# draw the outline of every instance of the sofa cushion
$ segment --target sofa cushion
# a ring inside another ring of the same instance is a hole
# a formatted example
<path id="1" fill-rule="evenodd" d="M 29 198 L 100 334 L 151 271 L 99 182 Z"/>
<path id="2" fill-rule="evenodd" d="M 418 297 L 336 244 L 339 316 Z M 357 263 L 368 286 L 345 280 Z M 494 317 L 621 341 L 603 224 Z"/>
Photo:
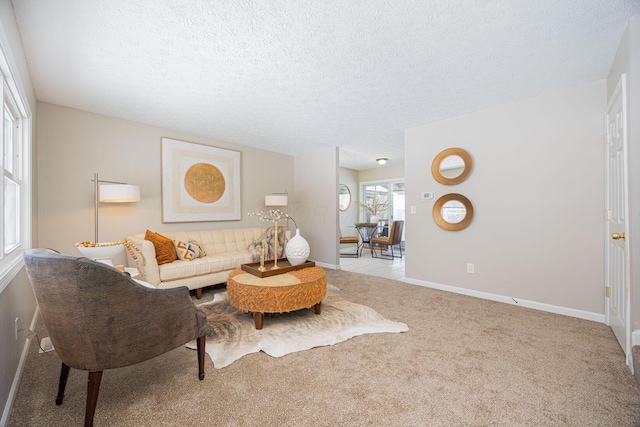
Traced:
<path id="1" fill-rule="evenodd" d="M 163 235 L 172 239 L 187 242 L 194 240 L 198 242 L 204 250 L 208 256 L 242 251 L 246 251 L 250 243 L 256 239 L 262 234 L 264 230 L 260 228 L 244 228 L 240 229 L 221 229 L 198 231 L 163 232 Z"/>
<path id="2" fill-rule="evenodd" d="M 152 242 L 155 248 L 157 264 L 160 265 L 170 263 L 175 260 L 178 259 L 173 241 L 170 239 L 160 234 L 147 230 L 145 234 L 145 240 L 148 240 Z"/>
<path id="3" fill-rule="evenodd" d="M 241 251 L 198 258 L 191 261 L 179 260 L 159 266 L 160 278 L 162 282 L 203 275 L 238 268 L 241 264 L 251 262 L 251 254 L 247 251 Z"/>

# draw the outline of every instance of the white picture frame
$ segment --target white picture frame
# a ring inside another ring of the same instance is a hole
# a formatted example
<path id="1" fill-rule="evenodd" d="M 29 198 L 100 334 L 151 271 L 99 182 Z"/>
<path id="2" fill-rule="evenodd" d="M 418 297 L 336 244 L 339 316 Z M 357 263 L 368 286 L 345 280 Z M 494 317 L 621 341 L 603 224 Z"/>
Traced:
<path id="1" fill-rule="evenodd" d="M 166 138 L 162 138 L 162 223 L 241 220 L 241 189 L 240 180 L 241 152 Z"/>

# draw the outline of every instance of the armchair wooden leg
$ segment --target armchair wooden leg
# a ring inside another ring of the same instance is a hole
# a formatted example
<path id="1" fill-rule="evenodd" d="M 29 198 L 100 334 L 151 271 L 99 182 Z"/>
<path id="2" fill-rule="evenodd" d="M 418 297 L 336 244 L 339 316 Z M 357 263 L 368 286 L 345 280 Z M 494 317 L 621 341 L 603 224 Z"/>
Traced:
<path id="1" fill-rule="evenodd" d="M 201 289 L 203 288 L 200 288 L 196 289 L 196 297 L 197 299 L 201 299 L 203 290 Z"/>
<path id="2" fill-rule="evenodd" d="M 89 372 L 88 377 L 87 396 L 86 403 L 85 418 L 84 427 L 93 427 L 93 420 L 97 403 L 102 374 L 103 371 L 97 371 L 95 372 Z"/>
<path id="3" fill-rule="evenodd" d="M 197 338 L 198 368 L 199 366 L 199 380 L 203 380 L 205 376 L 204 365 L 205 352 L 206 340 L 206 335 Z"/>
<path id="4" fill-rule="evenodd" d="M 70 367 L 63 363 L 62 364 L 61 371 L 60 375 L 58 393 L 56 400 L 56 405 L 59 406 L 63 403 L 64 394 L 70 370 Z"/>

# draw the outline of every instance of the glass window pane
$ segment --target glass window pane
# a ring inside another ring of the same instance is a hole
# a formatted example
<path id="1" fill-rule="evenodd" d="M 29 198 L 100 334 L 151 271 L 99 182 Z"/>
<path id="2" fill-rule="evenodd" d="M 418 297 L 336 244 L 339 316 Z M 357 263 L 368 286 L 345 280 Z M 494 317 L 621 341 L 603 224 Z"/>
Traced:
<path id="1" fill-rule="evenodd" d="M 388 182 L 375 182 L 362 185 L 362 201 L 360 204 L 362 208 L 362 218 L 363 222 L 370 222 L 370 212 L 364 205 L 372 204 L 377 199 L 381 208 L 377 215 L 379 218 L 379 235 L 383 236 L 387 236 L 392 221 L 397 220 L 405 220 L 405 183 L 402 181 L 395 181 Z M 405 227 L 402 239 L 404 240 Z"/>
<path id="2" fill-rule="evenodd" d="M 393 220 L 405 220 L 405 193 L 404 182 L 400 183 L 393 184 L 393 199 L 392 208 Z M 403 241 L 405 240 L 404 236 L 405 236 L 406 227 L 403 228 L 403 232 L 401 240 Z"/>
<path id="3" fill-rule="evenodd" d="M 4 239 L 4 252 L 6 253 L 16 246 L 20 243 L 20 217 L 19 213 L 20 199 L 20 188 L 18 184 L 5 177 L 4 181 L 5 185 L 4 200 L 4 230 L 5 234 Z"/>
<path id="4" fill-rule="evenodd" d="M 4 112 L 4 122 L 3 126 L 4 132 L 3 146 L 4 144 L 3 157 L 3 161 L 4 169 L 8 171 L 9 173 L 13 173 L 13 142 L 14 117 L 10 112 L 5 105 Z"/>
<path id="5" fill-rule="evenodd" d="M 375 185 L 364 185 L 363 188 L 364 199 L 361 205 L 363 214 L 363 222 L 371 222 L 371 216 L 376 215 L 380 221 L 388 219 L 389 199 L 389 190 L 387 185 L 373 184 Z"/>

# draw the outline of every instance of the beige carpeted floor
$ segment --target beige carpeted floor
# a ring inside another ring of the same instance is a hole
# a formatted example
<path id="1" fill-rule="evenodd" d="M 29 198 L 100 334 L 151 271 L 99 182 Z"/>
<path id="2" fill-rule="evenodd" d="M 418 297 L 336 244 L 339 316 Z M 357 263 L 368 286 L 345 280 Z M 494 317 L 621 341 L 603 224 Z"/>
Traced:
<path id="1" fill-rule="evenodd" d="M 205 381 L 197 381 L 196 353 L 183 347 L 140 365 L 104 372 L 95 420 L 95 426 L 164 426 L 183 425 L 206 426 L 373 426 L 640 426 L 640 388 L 625 364 L 623 354 L 610 329 L 602 324 L 424 288 L 396 281 L 327 269 L 328 281 L 340 289 L 340 294 L 350 301 L 368 305 L 389 319 L 409 324 L 409 333 L 363 335 L 335 345 L 274 358 L 262 353 L 248 355 L 218 371 L 207 358 Z M 15 402 L 9 426 L 70 426 L 83 424 L 87 373 L 72 370 L 63 406 L 54 406 L 60 363 L 55 353 L 39 354 L 32 344 Z M 204 300 L 212 299 L 214 290 L 206 291 Z M 265 328 L 269 328 L 269 317 L 265 317 Z"/>

